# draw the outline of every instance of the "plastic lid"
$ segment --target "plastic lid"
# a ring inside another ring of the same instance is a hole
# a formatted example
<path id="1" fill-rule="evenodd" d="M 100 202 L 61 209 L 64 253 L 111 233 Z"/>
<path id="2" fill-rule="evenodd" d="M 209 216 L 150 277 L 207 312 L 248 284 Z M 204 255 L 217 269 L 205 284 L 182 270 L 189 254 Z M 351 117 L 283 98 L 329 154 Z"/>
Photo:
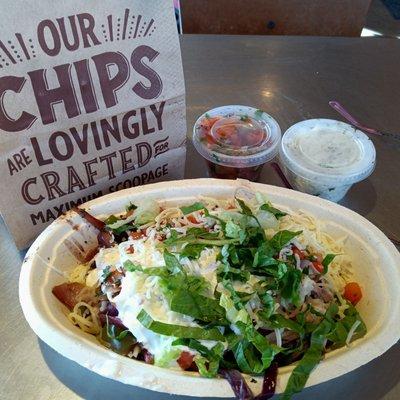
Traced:
<path id="1" fill-rule="evenodd" d="M 279 145 L 281 137 L 281 131 L 277 122 L 268 114 L 263 111 L 251 107 L 236 105 L 230 105 L 215 108 L 205 113 L 199 117 L 194 126 L 193 133 L 193 143 L 199 153 L 208 160 L 221 165 L 235 167 L 250 167 L 262 164 L 269 161 L 275 157 L 279 150 Z"/>
<path id="2" fill-rule="evenodd" d="M 341 183 L 351 184 L 362 180 L 371 174 L 375 166 L 376 153 L 373 143 L 364 133 L 348 124 L 339 121 L 326 119 L 312 119 L 297 123 L 289 128 L 283 136 L 280 151 L 281 161 L 294 173 L 306 179 L 330 182 L 337 180 Z"/>

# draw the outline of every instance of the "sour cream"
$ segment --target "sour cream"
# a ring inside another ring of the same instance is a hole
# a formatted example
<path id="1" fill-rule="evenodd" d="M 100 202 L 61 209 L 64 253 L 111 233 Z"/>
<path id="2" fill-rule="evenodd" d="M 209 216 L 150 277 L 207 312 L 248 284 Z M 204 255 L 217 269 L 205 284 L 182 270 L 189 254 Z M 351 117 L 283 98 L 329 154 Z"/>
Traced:
<path id="1" fill-rule="evenodd" d="M 298 190 L 337 202 L 342 199 L 353 184 L 366 178 L 374 171 L 376 155 L 374 146 L 370 139 L 362 132 L 343 122 L 325 119 L 314 119 L 300 122 L 290 127 L 283 136 L 279 156 L 289 182 Z"/>
<path id="2" fill-rule="evenodd" d="M 171 344 L 176 338 L 155 333 L 143 326 L 137 319 L 139 312 L 143 309 L 155 320 L 170 324 L 195 327 L 199 326 L 192 317 L 172 311 L 160 285 L 160 278 L 156 276 L 150 276 L 139 271 L 131 272 L 127 271 L 121 281 L 121 292 L 112 299 L 119 312 L 118 316 L 124 324 L 136 338 L 154 357 L 156 364 L 163 363 L 163 359 L 170 352 L 175 350 L 195 352 L 185 346 L 177 347 Z M 110 249 L 102 250 L 96 258 L 97 268 L 102 269 L 107 266 L 114 267 L 121 267 L 125 261 L 129 261 L 144 268 L 157 267 L 161 268 L 165 266 L 162 253 L 158 248 L 158 241 L 150 237 L 145 239 L 134 240 L 130 239 Z M 218 250 L 208 248 L 203 250 L 198 260 L 181 259 L 181 263 L 189 275 L 200 275 L 209 282 L 213 292 L 217 282 L 216 271 L 219 264 L 216 260 Z M 204 346 L 211 347 L 216 343 L 212 341 L 201 341 Z M 179 367 L 173 358 L 168 367 Z"/>

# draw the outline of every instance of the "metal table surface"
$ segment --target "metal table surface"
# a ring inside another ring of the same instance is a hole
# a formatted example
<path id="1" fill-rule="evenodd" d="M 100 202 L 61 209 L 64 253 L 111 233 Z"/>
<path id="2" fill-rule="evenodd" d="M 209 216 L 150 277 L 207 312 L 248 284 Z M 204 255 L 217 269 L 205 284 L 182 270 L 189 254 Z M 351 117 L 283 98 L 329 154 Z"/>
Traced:
<path id="1" fill-rule="evenodd" d="M 196 36 L 185 35 L 181 40 L 187 95 L 187 119 L 189 132 L 197 116 L 211 107 L 226 104 L 245 104 L 264 109 L 278 119 L 283 131 L 296 121 L 318 117 L 341 119 L 328 105 L 329 100 L 338 100 L 365 124 L 386 131 L 400 133 L 400 41 L 394 39 L 350 38 Z M 103 378 L 64 358 L 38 339 L 26 323 L 18 302 L 18 281 L 19 269 L 25 252 L 18 252 L 2 221 L 0 225 L 0 307 L 1 313 L 0 336 L 0 399 L 96 399 L 181 400 L 190 398 L 170 396 L 128 386 Z M 341 203 L 363 215 L 391 236 L 400 237 L 400 146 L 380 138 L 373 138 L 377 151 L 377 168 L 370 178 L 354 186 Z M 399 342 L 381 357 L 345 376 L 303 391 L 296 399 L 331 399 L 400 400 L 400 347 Z M 186 170 L 186 177 L 206 177 L 205 165 L 189 143 Z M 283 185 L 271 168 L 264 168 L 261 181 L 277 185 Z"/>

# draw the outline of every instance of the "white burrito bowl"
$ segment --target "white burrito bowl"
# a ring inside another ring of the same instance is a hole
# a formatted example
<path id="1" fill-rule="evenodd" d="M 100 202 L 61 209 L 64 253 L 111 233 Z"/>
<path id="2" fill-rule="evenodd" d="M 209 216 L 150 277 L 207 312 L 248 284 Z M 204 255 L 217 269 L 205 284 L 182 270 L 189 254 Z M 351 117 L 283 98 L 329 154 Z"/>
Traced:
<path id="1" fill-rule="evenodd" d="M 107 195 L 84 204 L 84 208 L 96 217 L 122 212 L 126 204 L 145 198 L 151 198 L 170 204 L 189 204 L 199 195 L 219 197 L 232 197 L 237 189 L 243 186 L 251 190 L 265 193 L 276 206 L 288 207 L 295 211 L 300 209 L 328 222 L 326 230 L 334 237 L 348 236 L 346 251 L 353 259 L 355 278 L 363 288 L 363 298 L 357 307 L 367 326 L 368 332 L 365 337 L 355 342 L 348 348 L 339 349 L 327 354 L 311 375 L 306 386 L 316 385 L 354 370 L 381 355 L 400 339 L 400 255 L 394 246 L 381 231 L 364 218 L 354 212 L 336 204 L 313 196 L 282 188 L 240 180 L 235 181 L 211 179 L 198 179 L 159 183 L 125 190 Z M 96 236 L 75 212 L 55 221 L 38 237 L 28 252 L 21 269 L 19 287 L 20 300 L 25 317 L 33 330 L 41 339 L 62 355 L 103 376 L 128 384 L 171 394 L 204 397 L 232 397 L 233 393 L 227 381 L 220 379 L 208 379 L 199 377 L 196 373 L 164 369 L 121 356 L 101 346 L 92 335 L 86 334 L 71 324 L 63 311 L 63 306 L 52 294 L 52 288 L 67 279 L 58 272 L 67 273 L 78 263 L 76 256 L 96 244 Z M 279 375 L 276 389 L 278 393 L 284 390 L 293 366 L 279 368 Z M 262 376 L 253 383 L 248 378 L 249 386 L 257 393 L 261 391 Z"/>

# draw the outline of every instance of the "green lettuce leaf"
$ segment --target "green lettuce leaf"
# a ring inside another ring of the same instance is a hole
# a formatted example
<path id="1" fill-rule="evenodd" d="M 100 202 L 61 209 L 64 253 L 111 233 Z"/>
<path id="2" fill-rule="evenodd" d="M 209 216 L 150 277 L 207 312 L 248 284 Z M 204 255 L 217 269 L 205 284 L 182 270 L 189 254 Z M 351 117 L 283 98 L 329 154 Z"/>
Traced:
<path id="1" fill-rule="evenodd" d="M 134 210 L 136 210 L 138 207 L 136 205 L 131 202 L 130 202 L 125 208 L 127 212 Z"/>
<path id="2" fill-rule="evenodd" d="M 139 265 L 138 264 L 134 264 L 132 261 L 128 260 L 123 263 L 123 266 L 126 271 L 133 272 L 140 271 L 138 272 L 143 272 L 143 268 Z"/>
<path id="3" fill-rule="evenodd" d="M 200 354 L 195 356 L 194 361 L 199 369 L 199 373 L 203 376 L 210 378 L 212 378 L 216 376 L 219 369 L 220 362 L 223 360 L 224 348 L 223 343 L 218 343 L 210 349 L 203 345 L 198 341 L 194 339 L 181 339 L 183 338 L 175 340 L 172 344 L 174 346 L 186 346 L 200 353 Z"/>
<path id="4" fill-rule="evenodd" d="M 276 355 L 283 349 L 271 343 L 262 335 L 258 332 L 256 330 L 252 324 L 248 324 L 244 329 L 244 333 L 247 340 L 254 345 L 254 346 L 261 354 L 261 358 L 263 369 L 264 370 L 268 368 Z M 241 329 L 243 329 L 243 325 Z"/>
<path id="5" fill-rule="evenodd" d="M 106 225 L 107 228 L 112 231 L 114 235 L 119 235 L 128 230 L 132 230 L 136 229 L 136 226 L 131 222 L 122 225 L 116 228 L 113 228 L 112 225 L 121 220 L 114 215 L 111 215 L 104 221 Z"/>
<path id="6" fill-rule="evenodd" d="M 328 267 L 329 265 L 337 255 L 335 254 L 327 254 L 324 258 L 322 262 L 323 268 L 323 274 L 326 274 L 328 271 Z"/>
<path id="7" fill-rule="evenodd" d="M 166 249 L 165 248 L 163 255 L 164 261 L 168 270 L 173 274 L 174 273 L 182 272 L 183 268 L 178 259 L 171 253 Z"/>
<path id="8" fill-rule="evenodd" d="M 197 351 L 202 355 L 206 357 L 210 357 L 212 354 L 211 350 L 209 350 L 206 346 L 202 345 L 199 341 L 195 339 L 179 338 L 172 342 L 172 346 L 186 346 L 192 349 Z"/>
<path id="9" fill-rule="evenodd" d="M 165 323 L 158 321 L 153 320 L 151 316 L 143 309 L 142 309 L 137 316 L 137 320 L 146 328 L 154 332 L 162 335 L 171 336 L 179 338 L 189 338 L 203 340 L 208 340 L 225 341 L 225 338 L 217 328 L 206 329 L 195 327 L 190 327 Z"/>
<path id="10" fill-rule="evenodd" d="M 153 275 L 161 276 L 160 285 L 166 297 L 171 300 L 176 293 L 180 290 L 184 290 L 190 292 L 194 292 L 199 294 L 203 294 L 208 292 L 210 285 L 208 281 L 204 277 L 196 275 L 189 275 L 183 272 L 172 274 L 165 269 L 163 270 L 167 272 L 167 274 L 161 273 L 157 275 L 157 271 L 154 271 Z M 154 270 L 159 270 L 160 268 L 155 267 Z M 145 274 L 149 269 L 148 269 L 144 270 Z"/>
<path id="11" fill-rule="evenodd" d="M 218 325 L 225 325 L 229 322 L 226 320 L 224 308 L 220 306 L 218 300 L 203 296 L 195 292 L 191 292 L 186 290 L 177 290 L 172 296 L 170 303 L 171 310 L 182 314 L 184 314 L 206 323 L 214 323 Z"/>
<path id="12" fill-rule="evenodd" d="M 247 206 L 245 202 L 242 200 L 238 198 L 235 198 L 235 199 L 239 205 L 240 208 L 243 214 L 249 216 L 249 217 L 253 217 L 255 218 L 252 211 L 249 206 Z"/>
<path id="13" fill-rule="evenodd" d="M 236 281 L 247 282 L 250 278 L 250 272 L 242 268 L 230 267 L 229 264 L 225 263 L 221 263 L 221 264 L 218 268 L 217 272 L 219 281 L 226 280 Z"/>
<path id="14" fill-rule="evenodd" d="M 267 202 L 260 207 L 261 210 L 267 211 L 271 213 L 278 219 L 282 217 L 287 215 L 288 214 L 272 206 L 273 205 L 269 202 Z"/>
<path id="15" fill-rule="evenodd" d="M 260 224 L 260 226 L 264 229 L 272 229 L 276 230 L 278 228 L 279 222 L 278 224 L 278 219 L 271 213 L 267 211 L 262 210 L 258 210 L 256 214 L 255 215 Z"/>
<path id="16" fill-rule="evenodd" d="M 190 205 L 186 206 L 179 207 L 185 216 L 186 215 L 195 212 L 193 211 L 197 211 L 205 209 L 205 207 L 203 203 L 199 202 L 196 202 Z"/>
<path id="17" fill-rule="evenodd" d="M 182 351 L 177 348 L 173 348 L 163 353 L 161 357 L 155 358 L 154 363 L 155 365 L 160 367 L 167 368 L 171 365 L 171 362 L 177 360 L 179 357 Z"/>
<path id="18" fill-rule="evenodd" d="M 242 372 L 253 374 L 260 374 L 266 370 L 270 365 L 276 354 L 277 354 L 283 349 L 271 343 L 262 335 L 256 331 L 252 324 L 247 325 L 239 322 L 237 325 L 241 331 L 242 335 L 238 337 L 232 336 L 232 335 L 228 337 L 228 343 L 229 349 L 231 349 L 238 365 Z"/>
<path id="19" fill-rule="evenodd" d="M 140 226 L 148 223 L 154 221 L 154 220 L 159 213 L 160 212 L 160 208 L 158 204 L 154 201 L 152 200 L 147 200 L 147 201 L 137 206 L 135 210 L 135 224 Z"/>
<path id="20" fill-rule="evenodd" d="M 224 351 L 224 347 L 221 343 L 217 343 L 209 352 L 209 356 L 207 357 L 200 355 L 195 355 L 194 361 L 199 370 L 200 375 L 208 378 L 212 378 L 217 375 Z"/>
<path id="21" fill-rule="evenodd" d="M 259 297 L 263 306 L 262 310 L 258 313 L 262 320 L 268 320 L 275 310 L 275 304 L 276 304 L 274 299 L 268 292 L 263 293 L 263 294 L 259 293 Z"/>
<path id="22" fill-rule="evenodd" d="M 203 244 L 189 243 L 183 249 L 180 253 L 180 257 L 186 257 L 190 259 L 198 259 L 200 256 L 202 251 L 208 246 L 207 244 Z"/>
<path id="23" fill-rule="evenodd" d="M 226 317 L 229 321 L 233 323 L 242 322 L 246 324 L 250 322 L 250 317 L 245 309 L 242 306 L 239 310 L 235 305 L 235 303 L 229 293 L 223 292 L 220 297 L 220 301 L 219 304 L 225 309 L 226 313 Z M 240 302 L 240 298 L 238 296 L 237 301 Z"/>
<path id="24" fill-rule="evenodd" d="M 302 233 L 302 231 L 292 232 L 293 231 L 283 230 L 278 232 L 270 239 L 270 241 L 271 245 L 277 250 L 275 251 L 279 251 L 295 237 Z"/>
<path id="25" fill-rule="evenodd" d="M 190 243 L 210 245 L 213 246 L 222 246 L 226 244 L 232 243 L 236 243 L 239 241 L 236 239 L 227 239 L 223 237 L 222 238 L 218 232 L 210 232 L 204 228 L 196 227 L 192 227 L 187 230 L 186 235 L 179 235 L 175 230 L 171 230 L 171 236 L 162 243 L 167 246 L 172 246 L 181 244 L 186 243 L 190 244 Z"/>
<path id="26" fill-rule="evenodd" d="M 297 306 L 298 306 L 300 301 L 299 290 L 302 276 L 302 272 L 295 268 L 291 267 L 287 267 L 287 271 L 279 282 L 280 291 L 282 298 L 288 301 Z"/>
<path id="27" fill-rule="evenodd" d="M 365 324 L 355 307 L 353 305 L 349 305 L 348 309 L 344 311 L 345 317 L 335 322 L 332 330 L 327 337 L 333 344 L 333 348 L 338 348 L 344 346 L 346 342 L 350 330 L 357 321 L 359 321 L 359 324 L 354 333 L 351 339 L 353 341 L 362 337 L 367 333 L 367 329 Z"/>
<path id="28" fill-rule="evenodd" d="M 304 335 L 305 331 L 303 326 L 297 322 L 293 320 L 285 318 L 283 315 L 279 314 L 273 314 L 269 319 L 269 326 L 270 326 L 275 329 L 276 328 L 286 328 L 295 332 L 299 333 L 300 335 Z"/>
<path id="29" fill-rule="evenodd" d="M 331 329 L 332 324 L 328 320 L 324 319 L 313 332 L 311 336 L 311 345 L 297 365 L 290 376 L 285 390 L 280 399 L 283 400 L 290 400 L 294 394 L 300 392 L 304 387 L 311 373 L 321 360 L 323 356 L 325 340 Z"/>
<path id="30" fill-rule="evenodd" d="M 214 219 L 216 221 L 221 225 L 222 229 L 226 229 L 225 228 L 226 221 L 223 219 L 214 215 L 210 214 L 207 208 L 205 208 L 204 211 L 204 215 L 208 218 Z"/>
<path id="31" fill-rule="evenodd" d="M 243 243 L 246 237 L 246 231 L 237 224 L 232 221 L 228 221 L 226 224 L 225 229 L 225 233 L 226 237 L 230 238 L 239 239 L 239 243 Z"/>
<path id="32" fill-rule="evenodd" d="M 256 233 L 260 233 L 263 239 L 266 240 L 265 232 L 256 216 L 253 213 L 250 207 L 246 205 L 244 201 L 240 199 L 236 198 L 235 198 L 237 202 L 238 203 L 242 213 L 249 218 L 247 233 L 249 234 L 251 231 L 248 227 L 259 228 L 255 230 Z M 252 220 L 254 223 L 253 225 L 251 222 Z"/>
<path id="33" fill-rule="evenodd" d="M 120 220 L 119 219 L 119 218 L 114 215 L 111 215 L 103 222 L 107 225 L 111 225 Z"/>

